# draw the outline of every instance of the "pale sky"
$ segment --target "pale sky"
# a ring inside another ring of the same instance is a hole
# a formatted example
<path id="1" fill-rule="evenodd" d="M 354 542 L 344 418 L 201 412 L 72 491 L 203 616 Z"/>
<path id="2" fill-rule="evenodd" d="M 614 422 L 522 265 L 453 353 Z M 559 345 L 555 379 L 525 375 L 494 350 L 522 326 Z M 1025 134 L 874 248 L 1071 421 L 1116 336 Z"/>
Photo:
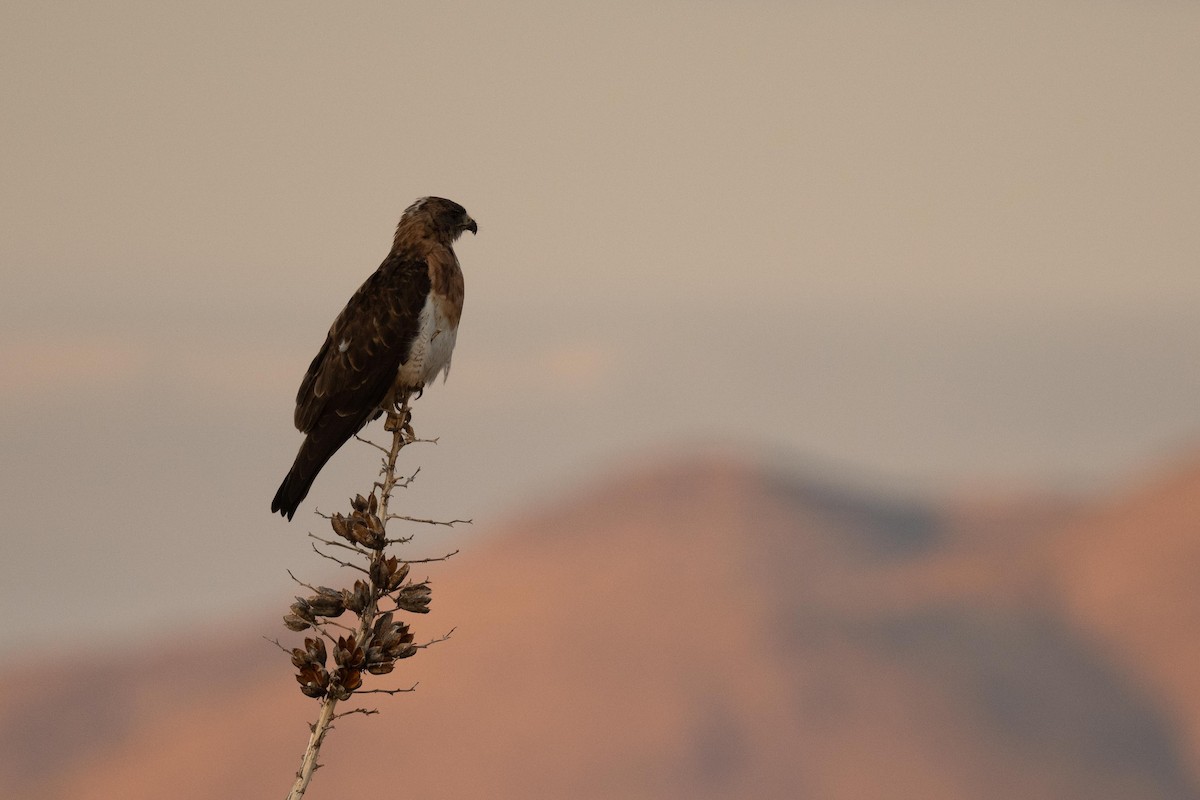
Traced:
<path id="1" fill-rule="evenodd" d="M 363 447 L 335 458 L 290 526 L 267 510 L 301 440 L 290 424 L 296 386 L 335 313 L 384 256 L 398 215 L 418 195 L 441 194 L 464 204 L 481 229 L 457 248 L 468 280 L 466 308 L 449 382 L 430 388 L 416 409 L 417 431 L 442 443 L 411 458 L 424 469 L 410 496 L 413 514 L 476 518 L 479 530 L 620 463 L 686 445 L 731 446 L 831 471 L 868 485 L 935 496 L 963 488 L 1029 486 L 1103 491 L 1197 442 L 1200 338 L 1200 6 L 1190 3 L 359 3 L 7 3 L 0 7 L 0 210 L 6 225 L 0 245 L 0 491 L 5 511 L 0 598 L 21 613 L 5 630 L 48 643 L 65 617 L 101 633 L 287 604 L 286 567 L 314 569 L 305 537 L 314 503 L 326 510 L 369 482 L 374 456 Z"/>

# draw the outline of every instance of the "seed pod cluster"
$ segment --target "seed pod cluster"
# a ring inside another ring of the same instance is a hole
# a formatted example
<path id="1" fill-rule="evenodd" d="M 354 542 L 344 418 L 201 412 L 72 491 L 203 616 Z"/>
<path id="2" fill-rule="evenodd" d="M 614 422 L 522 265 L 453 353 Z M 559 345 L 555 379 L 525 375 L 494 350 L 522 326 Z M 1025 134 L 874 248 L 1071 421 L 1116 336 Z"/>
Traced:
<path id="1" fill-rule="evenodd" d="M 343 589 L 341 593 L 342 597 L 342 601 L 345 608 L 355 614 L 361 614 L 365 609 L 372 598 L 371 591 L 371 587 L 364 581 L 356 579 L 353 589 Z"/>
<path id="2" fill-rule="evenodd" d="M 428 582 L 408 582 L 410 565 L 393 555 L 384 555 L 386 536 L 377 498 L 373 494 L 367 497 L 357 496 L 352 500 L 350 515 L 334 514 L 330 519 L 333 530 L 350 543 L 371 550 L 365 578 L 356 579 L 351 588 L 335 589 L 323 586 L 316 587 L 310 595 L 296 599 L 283 619 L 285 626 L 294 631 L 314 630 L 318 635 L 304 639 L 304 647 L 291 650 L 292 664 L 297 668 L 296 679 L 305 696 L 343 700 L 362 687 L 364 673 L 382 675 L 393 672 L 396 661 L 413 656 L 418 650 L 408 624 L 395 618 L 395 612 L 428 613 L 431 594 Z M 347 611 L 359 617 L 357 633 L 347 632 L 336 636 L 326 625 L 327 620 L 341 616 Z M 378 614 L 380 602 L 386 599 L 395 607 Z"/>
<path id="3" fill-rule="evenodd" d="M 291 630 L 299 632 L 318 624 L 317 617 L 339 617 L 346 609 L 346 590 L 336 590 L 325 587 L 318 587 L 315 594 L 308 597 L 296 597 L 296 602 L 290 606 L 291 613 L 284 616 L 284 624 Z"/>
<path id="4" fill-rule="evenodd" d="M 431 591 L 427 582 L 409 584 L 400 589 L 395 596 L 397 607 L 402 610 L 412 613 L 428 613 L 431 599 Z"/>
<path id="5" fill-rule="evenodd" d="M 320 637 L 304 639 L 305 649 L 296 648 L 292 650 L 292 664 L 298 668 L 296 678 L 304 695 L 319 699 L 327 693 L 330 677 L 325 668 L 327 653 L 324 642 Z"/>
<path id="6" fill-rule="evenodd" d="M 382 675 L 392 671 L 395 661 L 415 655 L 417 647 L 412 643 L 414 638 L 406 623 L 394 621 L 393 614 L 389 612 L 378 617 L 373 626 L 366 652 L 366 668 L 371 674 Z"/>
<path id="7" fill-rule="evenodd" d="M 351 637 L 343 636 L 338 638 L 334 652 L 334 660 L 339 668 L 330 676 L 329 694 L 339 700 L 347 699 L 353 691 L 361 687 L 362 683 L 362 670 L 365 664 L 365 654 L 363 648 Z"/>
<path id="8" fill-rule="evenodd" d="M 378 503 L 376 495 L 372 494 L 366 498 L 358 494 L 352 501 L 352 511 L 349 517 L 337 512 L 330 519 L 332 529 L 339 537 L 372 550 L 381 551 L 386 545 L 386 538 L 383 521 L 378 515 Z"/>
<path id="9" fill-rule="evenodd" d="M 383 594 L 397 590 L 401 587 L 409 571 L 409 565 L 405 562 L 400 561 L 394 556 L 373 560 L 369 573 L 373 584 Z"/>

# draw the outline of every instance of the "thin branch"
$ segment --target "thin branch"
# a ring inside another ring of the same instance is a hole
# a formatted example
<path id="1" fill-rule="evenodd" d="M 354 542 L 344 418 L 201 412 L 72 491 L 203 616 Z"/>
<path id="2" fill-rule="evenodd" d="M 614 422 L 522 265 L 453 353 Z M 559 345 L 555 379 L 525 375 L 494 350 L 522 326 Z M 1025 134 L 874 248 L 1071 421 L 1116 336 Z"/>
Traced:
<path id="1" fill-rule="evenodd" d="M 323 626 L 327 625 L 332 626 L 351 633 L 355 632 L 356 628 L 336 622 L 328 618 L 326 618 L 316 624 L 321 628 L 321 633 L 332 641 L 336 641 L 336 639 L 330 634 L 323 630 Z"/>
<path id="2" fill-rule="evenodd" d="M 322 594 L 319 587 L 315 587 L 298 579 L 289 569 L 286 573 L 299 585 L 308 589 L 316 594 Z"/>
<path id="3" fill-rule="evenodd" d="M 368 445 L 386 454 L 388 453 L 388 449 L 371 440 L 365 438 L 355 433 L 354 438 L 358 441 Z"/>
<path id="4" fill-rule="evenodd" d="M 411 564 L 440 562 L 445 561 L 458 554 L 461 551 L 457 549 L 443 556 L 418 559 L 406 559 L 405 563 Z"/>
<path id="5" fill-rule="evenodd" d="M 420 649 L 424 649 L 436 644 L 447 641 L 455 631 L 457 627 L 449 629 L 449 631 L 440 637 L 431 640 L 423 644 L 414 646 Z"/>
<path id="6" fill-rule="evenodd" d="M 456 519 L 448 521 L 444 521 L 429 519 L 417 518 L 405 515 L 395 514 L 388 514 L 387 521 L 398 520 L 426 524 L 450 527 L 460 524 L 472 524 L 474 520 L 468 519 Z"/>
<path id="7" fill-rule="evenodd" d="M 380 714 L 379 710 L 375 709 L 356 708 L 351 710 L 335 714 L 333 718 L 335 720 L 354 714 L 362 714 L 367 716 Z"/>
<path id="8" fill-rule="evenodd" d="M 353 551 L 361 556 L 370 558 L 371 552 L 360 547 L 335 540 L 329 540 L 312 533 L 308 533 L 309 537 L 329 546 L 334 546 Z"/>
<path id="9" fill-rule="evenodd" d="M 317 554 L 342 566 L 352 568 L 369 575 L 369 571 L 357 565 L 342 561 L 318 549 L 315 544 L 311 547 Z"/>
<path id="10" fill-rule="evenodd" d="M 364 690 L 360 689 L 355 691 L 355 694 L 371 694 L 373 693 L 395 695 L 396 694 L 414 692 L 419 684 L 420 683 L 414 683 L 411 687 L 407 688 L 391 689 L 372 689 Z"/>
<path id="11" fill-rule="evenodd" d="M 289 648 L 286 647 L 276 639 L 271 639 L 264 635 L 262 638 L 267 641 L 277 646 L 282 651 L 290 656 L 292 652 Z"/>
<path id="12" fill-rule="evenodd" d="M 393 485 L 400 488 L 407 488 L 410 484 L 414 482 L 422 467 L 418 466 L 412 474 L 405 478 L 396 478 Z M 387 469 L 387 462 L 385 459 L 380 474 L 385 474 Z M 373 484 L 378 488 L 382 489 L 384 487 L 380 481 Z"/>

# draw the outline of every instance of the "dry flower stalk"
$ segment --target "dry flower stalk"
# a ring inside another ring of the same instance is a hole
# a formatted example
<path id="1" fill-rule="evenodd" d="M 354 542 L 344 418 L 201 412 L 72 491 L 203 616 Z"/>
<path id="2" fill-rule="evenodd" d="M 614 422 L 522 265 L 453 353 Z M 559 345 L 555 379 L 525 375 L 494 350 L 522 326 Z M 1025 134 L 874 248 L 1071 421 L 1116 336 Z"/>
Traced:
<path id="1" fill-rule="evenodd" d="M 304 695 L 320 700 L 320 710 L 288 800 L 302 799 L 317 767 L 320 748 L 334 719 L 349 712 L 375 713 L 361 709 L 335 714 L 336 705 L 362 690 L 364 675 L 384 675 L 392 672 L 397 661 L 414 655 L 419 648 L 406 622 L 396 619 L 396 612 L 428 613 L 431 591 L 427 582 L 409 581 L 410 563 L 386 553 L 387 546 L 407 542 L 408 538 L 388 539 L 387 522 L 394 519 L 448 525 L 470 520 L 443 522 L 419 520 L 388 513 L 394 489 L 407 486 L 413 479 L 397 477 L 396 464 L 400 449 L 417 441 L 411 426 L 411 413 L 406 401 L 388 412 L 384 428 L 393 434 L 390 448 L 372 444 L 383 452 L 381 476 L 367 496 L 358 495 L 352 500 L 350 514 L 336 513 L 328 517 L 332 530 L 342 542 L 312 536 L 320 542 L 355 552 L 365 567 L 337 559 L 313 545 L 319 554 L 365 575 L 348 588 L 339 589 L 301 584 L 313 592 L 306 597 L 297 597 L 282 621 L 291 632 L 312 631 L 314 635 L 304 639 L 303 647 L 289 650 L 296 678 Z M 359 619 L 354 627 L 330 622 L 348 611 Z M 394 694 L 412 689 L 372 689 L 367 692 Z M 421 562 L 446 560 L 454 552 L 440 558 L 425 559 Z"/>

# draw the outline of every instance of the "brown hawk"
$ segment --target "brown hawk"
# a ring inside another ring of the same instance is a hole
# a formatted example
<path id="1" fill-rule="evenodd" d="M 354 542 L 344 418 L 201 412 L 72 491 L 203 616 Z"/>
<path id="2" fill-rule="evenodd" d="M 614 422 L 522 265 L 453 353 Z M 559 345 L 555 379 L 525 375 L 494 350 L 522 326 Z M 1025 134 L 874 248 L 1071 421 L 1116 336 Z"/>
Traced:
<path id="1" fill-rule="evenodd" d="M 291 520 L 322 467 L 340 447 L 370 421 L 442 373 L 448 373 L 464 299 L 464 278 L 452 245 L 465 230 L 477 234 L 477 224 L 458 203 L 442 198 L 425 196 L 406 209 L 397 226 L 391 251 L 373 274 L 357 290 L 335 320 L 300 384 L 293 421 L 305 437 L 291 468 L 274 497 L 270 508 Z"/>

